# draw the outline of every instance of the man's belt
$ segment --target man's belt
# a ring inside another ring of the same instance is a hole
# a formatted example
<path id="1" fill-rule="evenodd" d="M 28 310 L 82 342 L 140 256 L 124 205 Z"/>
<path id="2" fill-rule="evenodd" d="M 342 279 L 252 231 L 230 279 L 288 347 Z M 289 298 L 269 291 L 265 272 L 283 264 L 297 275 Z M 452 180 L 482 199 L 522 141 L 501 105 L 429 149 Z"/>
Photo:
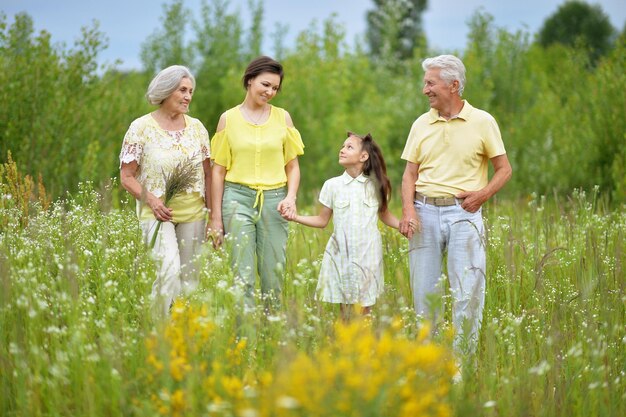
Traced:
<path id="1" fill-rule="evenodd" d="M 418 192 L 415 192 L 415 200 L 420 201 L 426 204 L 437 206 L 450 206 L 460 204 L 465 200 L 454 197 L 429 197 L 425 196 Z"/>

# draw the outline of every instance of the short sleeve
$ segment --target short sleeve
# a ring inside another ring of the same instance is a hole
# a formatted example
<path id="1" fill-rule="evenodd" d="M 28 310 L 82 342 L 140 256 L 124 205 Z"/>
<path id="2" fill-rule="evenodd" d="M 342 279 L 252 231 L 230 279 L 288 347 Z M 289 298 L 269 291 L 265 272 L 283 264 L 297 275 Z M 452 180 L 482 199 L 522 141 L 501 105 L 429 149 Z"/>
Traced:
<path id="1" fill-rule="evenodd" d="M 120 169 L 123 163 L 129 163 L 135 161 L 140 165 L 143 153 L 145 139 L 143 134 L 141 134 L 141 126 L 136 119 L 130 126 L 125 135 L 122 146 L 119 158 L 120 158 Z"/>
<path id="2" fill-rule="evenodd" d="M 485 148 L 486 156 L 490 159 L 497 156 L 505 154 L 506 152 L 503 141 L 501 135 L 500 130 L 496 121 L 493 117 L 489 117 L 489 120 L 486 129 L 487 129 L 485 142 Z"/>
<path id="3" fill-rule="evenodd" d="M 296 128 L 291 127 L 287 127 L 287 133 L 283 151 L 285 164 L 286 164 L 300 155 L 304 154 L 304 145 L 299 132 Z"/>
<path id="4" fill-rule="evenodd" d="M 230 170 L 232 162 L 232 154 L 226 131 L 228 129 L 223 129 L 215 134 L 211 140 L 211 146 L 212 152 L 211 159 L 219 165 L 226 167 L 227 170 Z"/>
<path id="5" fill-rule="evenodd" d="M 204 126 L 205 125 L 200 124 L 200 149 L 203 161 L 210 158 L 211 154 L 210 149 L 210 145 L 209 134 L 207 130 Z"/>
<path id="6" fill-rule="evenodd" d="M 319 195 L 319 199 L 318 199 L 321 204 L 329 208 L 332 208 L 333 198 L 332 186 L 331 185 L 330 180 L 329 180 L 324 183 Z"/>
<path id="7" fill-rule="evenodd" d="M 414 163 L 418 163 L 418 159 L 416 153 L 417 149 L 415 137 L 416 133 L 416 123 L 414 123 L 411 129 L 409 134 L 403 151 L 401 155 L 401 159 Z"/>

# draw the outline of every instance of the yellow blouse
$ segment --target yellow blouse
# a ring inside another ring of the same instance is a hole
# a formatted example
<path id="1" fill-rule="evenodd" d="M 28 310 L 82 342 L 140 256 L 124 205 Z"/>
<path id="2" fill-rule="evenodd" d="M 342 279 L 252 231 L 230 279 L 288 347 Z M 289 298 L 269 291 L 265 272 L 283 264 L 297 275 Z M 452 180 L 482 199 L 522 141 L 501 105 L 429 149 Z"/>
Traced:
<path id="1" fill-rule="evenodd" d="M 286 173 L 284 168 L 286 164 L 298 156 L 303 154 L 304 145 L 300 134 L 296 128 L 288 127 L 285 120 L 285 110 L 271 105 L 269 119 L 264 124 L 256 125 L 245 120 L 238 105 L 225 113 L 226 121 L 226 127 L 214 135 L 211 141 L 211 158 L 216 163 L 225 167 L 227 171 L 225 181 L 242 184 L 258 190 L 264 190 L 278 188 L 286 185 L 287 181 Z"/>

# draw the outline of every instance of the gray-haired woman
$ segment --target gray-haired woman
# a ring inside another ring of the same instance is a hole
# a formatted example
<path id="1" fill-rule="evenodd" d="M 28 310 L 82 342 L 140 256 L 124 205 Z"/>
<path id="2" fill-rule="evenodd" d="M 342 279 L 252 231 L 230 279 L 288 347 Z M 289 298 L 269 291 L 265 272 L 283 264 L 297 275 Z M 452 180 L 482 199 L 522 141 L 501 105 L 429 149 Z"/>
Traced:
<path id="1" fill-rule="evenodd" d="M 197 281 L 197 269 L 192 262 L 206 236 L 206 213 L 210 205 L 210 149 L 208 132 L 200 121 L 187 115 L 195 86 L 195 80 L 189 69 L 183 66 L 175 65 L 164 69 L 151 81 L 146 96 L 150 103 L 159 106 L 156 110 L 133 121 L 125 135 L 120 156 L 120 168 L 121 184 L 137 201 L 137 211 L 145 242 L 153 242 L 152 253 L 158 264 L 157 275 L 151 290 L 157 313 L 166 315 L 174 299 L 183 291 L 195 288 Z M 165 203 L 166 185 L 166 176 L 183 165 L 192 166 L 190 185 Z"/>

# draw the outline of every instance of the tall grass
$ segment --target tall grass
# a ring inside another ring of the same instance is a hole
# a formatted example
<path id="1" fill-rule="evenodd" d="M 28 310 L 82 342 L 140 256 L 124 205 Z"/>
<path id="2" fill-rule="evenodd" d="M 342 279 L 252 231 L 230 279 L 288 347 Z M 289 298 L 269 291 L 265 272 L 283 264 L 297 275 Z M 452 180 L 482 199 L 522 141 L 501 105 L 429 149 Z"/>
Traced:
<path id="1" fill-rule="evenodd" d="M 155 270 L 144 245 L 129 201 L 116 209 L 108 189 L 97 193 L 90 183 L 81 184 L 77 192 L 45 209 L 33 202 L 28 223 L 22 226 L 16 206 L 0 205 L 0 307 L 0 414 L 8 416 L 181 415 L 249 416 L 276 415 L 393 415 L 620 416 L 626 413 L 624 236 L 626 232 L 626 210 L 609 211 L 604 196 L 575 191 L 570 197 L 532 196 L 522 201 L 492 201 L 486 208 L 488 239 L 488 280 L 485 314 L 476 362 L 464 368 L 463 383 L 451 385 L 450 331 L 430 337 L 427 324 L 417 322 L 411 309 L 406 240 L 395 231 L 384 228 L 386 289 L 369 321 L 341 325 L 337 309 L 313 299 L 319 264 L 330 231 L 294 226 L 290 230 L 283 308 L 268 317 L 260 310 L 251 314 L 242 313 L 242 290 L 234 284 L 226 255 L 205 246 L 200 288 L 176 304 L 171 321 L 153 323 L 148 298 Z"/>

